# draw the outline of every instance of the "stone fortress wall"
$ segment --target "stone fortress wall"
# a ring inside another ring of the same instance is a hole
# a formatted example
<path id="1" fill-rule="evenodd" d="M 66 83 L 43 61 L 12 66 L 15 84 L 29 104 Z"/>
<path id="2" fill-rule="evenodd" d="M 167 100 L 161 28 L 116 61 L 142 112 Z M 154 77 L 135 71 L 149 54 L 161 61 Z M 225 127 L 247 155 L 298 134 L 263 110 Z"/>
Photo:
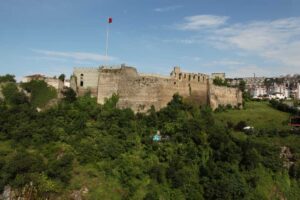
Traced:
<path id="1" fill-rule="evenodd" d="M 114 93 L 119 95 L 119 99 L 118 106 L 121 108 L 131 108 L 136 112 L 146 112 L 153 105 L 157 111 L 158 110 L 166 106 L 168 102 L 170 102 L 174 94 L 177 93 L 186 98 L 188 98 L 201 105 L 209 104 L 214 109 L 221 105 L 225 105 L 229 104 L 233 106 L 239 106 L 242 102 L 241 92 L 238 89 L 234 88 L 221 87 L 213 86 L 208 75 L 197 73 L 185 73 L 181 71 L 179 67 L 174 67 L 174 70 L 171 72 L 170 77 L 147 74 L 139 74 L 135 68 L 122 65 L 119 67 L 82 68 L 75 68 L 73 77 L 71 81 L 71 87 L 77 91 L 78 95 L 82 95 L 89 90 L 93 96 L 97 97 L 97 102 L 101 104 L 105 103 L 105 99 L 111 97 Z"/>
<path id="2" fill-rule="evenodd" d="M 221 86 L 217 86 L 212 84 L 210 85 L 209 96 L 209 103 L 212 108 L 215 109 L 220 105 L 227 106 L 225 105 L 230 105 L 233 107 L 241 107 L 243 99 L 242 98 L 242 93 L 239 89 L 235 88 Z"/>

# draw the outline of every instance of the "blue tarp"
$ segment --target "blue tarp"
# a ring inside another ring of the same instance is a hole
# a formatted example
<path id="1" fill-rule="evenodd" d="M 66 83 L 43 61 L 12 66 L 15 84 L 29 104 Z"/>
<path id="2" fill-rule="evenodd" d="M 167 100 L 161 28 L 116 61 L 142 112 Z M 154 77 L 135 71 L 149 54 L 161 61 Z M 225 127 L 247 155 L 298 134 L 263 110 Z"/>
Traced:
<path id="1" fill-rule="evenodd" d="M 153 141 L 160 141 L 161 140 L 161 136 L 157 134 L 153 136 Z"/>

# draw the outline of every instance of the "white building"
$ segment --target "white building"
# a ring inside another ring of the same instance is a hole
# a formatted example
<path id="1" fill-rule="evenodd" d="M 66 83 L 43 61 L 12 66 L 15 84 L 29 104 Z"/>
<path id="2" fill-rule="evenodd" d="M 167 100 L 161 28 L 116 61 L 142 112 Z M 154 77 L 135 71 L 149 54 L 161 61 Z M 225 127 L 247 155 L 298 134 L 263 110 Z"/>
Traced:
<path id="1" fill-rule="evenodd" d="M 279 85 L 275 83 L 274 84 L 272 88 L 271 86 L 269 93 L 274 95 L 275 93 L 275 97 L 277 94 L 277 97 L 279 93 L 280 94 L 284 96 L 284 98 L 289 98 L 290 96 L 290 92 L 289 88 L 284 85 L 286 84 L 281 84 Z"/>
<path id="2" fill-rule="evenodd" d="M 261 96 L 267 95 L 267 88 L 262 86 L 258 86 L 256 87 L 255 87 L 252 89 L 250 91 L 251 96 L 254 98 L 263 97 Z"/>

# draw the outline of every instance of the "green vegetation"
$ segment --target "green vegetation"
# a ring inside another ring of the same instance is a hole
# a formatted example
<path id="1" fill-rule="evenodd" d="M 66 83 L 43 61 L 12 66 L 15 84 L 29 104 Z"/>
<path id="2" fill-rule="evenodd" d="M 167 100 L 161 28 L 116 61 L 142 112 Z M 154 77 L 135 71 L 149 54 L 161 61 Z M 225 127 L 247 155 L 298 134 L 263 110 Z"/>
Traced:
<path id="1" fill-rule="evenodd" d="M 270 102 L 270 104 L 272 107 L 281 111 L 290 113 L 294 115 L 299 115 L 300 113 L 300 112 L 297 108 L 290 104 L 290 106 L 287 101 L 280 101 L 273 99 Z"/>
<path id="2" fill-rule="evenodd" d="M 7 74 L 3 76 L 0 76 L 0 83 L 12 82 L 16 82 L 15 77 L 14 75 Z"/>
<path id="3" fill-rule="evenodd" d="M 48 86 L 46 82 L 38 80 L 33 80 L 27 83 L 23 83 L 22 82 L 21 87 L 31 94 L 31 102 L 33 106 L 39 107 L 43 107 L 52 99 L 56 98 L 57 96 L 57 94 L 56 89 L 50 86 Z"/>
<path id="4" fill-rule="evenodd" d="M 72 90 L 64 91 L 65 98 L 53 107 L 41 112 L 36 112 L 36 101 L 9 101 L 22 93 L 10 85 L 12 93 L 5 94 L 5 100 L 0 102 L 0 191 L 6 184 L 19 189 L 31 183 L 36 189 L 36 196 L 40 199 L 50 198 L 70 199 L 70 194 L 74 191 L 85 191 L 84 199 L 143 199 L 147 200 L 166 199 L 222 199 L 226 200 L 237 199 L 300 199 L 300 136 L 289 133 L 285 122 L 289 115 L 273 108 L 266 102 L 246 102 L 245 110 L 230 110 L 222 112 L 213 112 L 209 107 L 200 107 L 187 103 L 176 94 L 166 108 L 156 111 L 153 106 L 146 114 L 134 113 L 131 109 L 117 109 L 118 96 L 114 95 L 103 105 L 98 105 L 95 99 L 86 95 L 76 99 Z M 282 146 L 288 146 L 292 151 L 294 164 L 289 169 L 283 166 L 283 161 L 279 156 Z M 240 131 L 246 123 L 260 130 L 259 134 L 246 134 Z M 28 91 L 35 92 L 41 82 L 36 82 L 22 86 Z M 160 129 L 163 140 L 155 143 L 151 138 Z"/>
<path id="5" fill-rule="evenodd" d="M 219 112 L 214 114 L 217 120 L 219 120 L 225 124 L 230 123 L 236 124 L 241 121 L 245 121 L 248 125 L 252 126 L 257 129 L 266 129 L 270 130 L 275 129 L 288 129 L 289 114 L 272 108 L 268 102 L 264 101 L 260 102 L 252 101 L 247 101 L 245 105 L 245 109 L 241 110 L 228 110 L 224 112 Z"/>
<path id="6" fill-rule="evenodd" d="M 59 77 L 60 80 L 63 81 L 65 80 L 65 74 L 61 74 Z"/>
<path id="7" fill-rule="evenodd" d="M 217 77 L 213 80 L 213 84 L 219 86 L 229 86 L 229 85 L 226 79 L 224 79 L 224 80 L 219 77 Z"/>
<path id="8" fill-rule="evenodd" d="M 12 105 L 24 103 L 28 102 L 28 100 L 25 94 L 21 92 L 20 93 L 16 83 L 12 82 L 7 82 L 9 83 L 6 83 L 1 86 L 2 92 L 3 95 L 7 103 L 7 104 Z"/>
<path id="9" fill-rule="evenodd" d="M 67 88 L 63 90 L 62 93 L 64 96 L 63 100 L 67 102 L 71 103 L 76 101 L 76 96 L 77 96 L 75 91 L 71 88 Z"/>

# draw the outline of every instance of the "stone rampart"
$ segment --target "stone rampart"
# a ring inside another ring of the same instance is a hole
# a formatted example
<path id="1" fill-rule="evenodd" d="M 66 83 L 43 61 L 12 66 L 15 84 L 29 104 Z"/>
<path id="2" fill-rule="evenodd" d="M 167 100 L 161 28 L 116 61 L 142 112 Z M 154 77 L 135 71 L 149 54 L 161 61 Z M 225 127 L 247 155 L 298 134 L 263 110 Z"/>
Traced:
<path id="1" fill-rule="evenodd" d="M 170 102 L 174 94 L 178 93 L 184 97 L 188 97 L 193 99 L 201 104 L 207 104 L 207 82 L 201 82 L 190 80 L 178 80 L 172 77 L 165 78 L 160 76 L 146 75 L 141 76 L 132 72 L 132 71 L 117 69 L 106 70 L 104 71 L 100 69 L 98 89 L 98 103 L 104 103 L 105 99 L 111 96 L 115 93 L 119 95 L 119 99 L 118 106 L 122 108 L 131 107 L 134 111 L 145 112 L 153 105 L 158 110 L 166 106 L 168 102 Z"/>
<path id="2" fill-rule="evenodd" d="M 242 92 L 237 88 L 233 88 L 222 86 L 216 86 L 212 84 L 210 85 L 209 94 L 209 103 L 211 107 L 213 110 L 217 108 L 218 106 L 223 105 L 223 106 L 230 105 L 234 107 L 241 107 L 242 105 Z"/>
<path id="3" fill-rule="evenodd" d="M 201 105 L 207 104 L 211 104 L 214 110 L 219 105 L 225 105 L 230 104 L 233 106 L 237 106 L 240 101 L 239 91 L 233 88 L 217 87 L 212 85 L 209 80 L 209 76 L 201 73 L 182 73 L 178 67 L 173 70 L 170 77 L 161 76 L 149 74 L 139 74 L 135 68 L 122 65 L 121 67 L 113 68 L 105 67 L 83 70 L 77 68 L 74 71 L 74 76 L 71 82 L 75 83 L 78 95 L 83 95 L 88 90 L 92 91 L 92 95 L 96 95 L 98 103 L 103 104 L 106 98 L 110 98 L 114 93 L 119 95 L 119 99 L 118 106 L 121 108 L 130 108 L 137 112 L 145 112 L 153 105 L 158 110 L 164 107 L 171 101 L 174 94 L 177 93 L 186 98 L 191 99 L 195 102 Z"/>

